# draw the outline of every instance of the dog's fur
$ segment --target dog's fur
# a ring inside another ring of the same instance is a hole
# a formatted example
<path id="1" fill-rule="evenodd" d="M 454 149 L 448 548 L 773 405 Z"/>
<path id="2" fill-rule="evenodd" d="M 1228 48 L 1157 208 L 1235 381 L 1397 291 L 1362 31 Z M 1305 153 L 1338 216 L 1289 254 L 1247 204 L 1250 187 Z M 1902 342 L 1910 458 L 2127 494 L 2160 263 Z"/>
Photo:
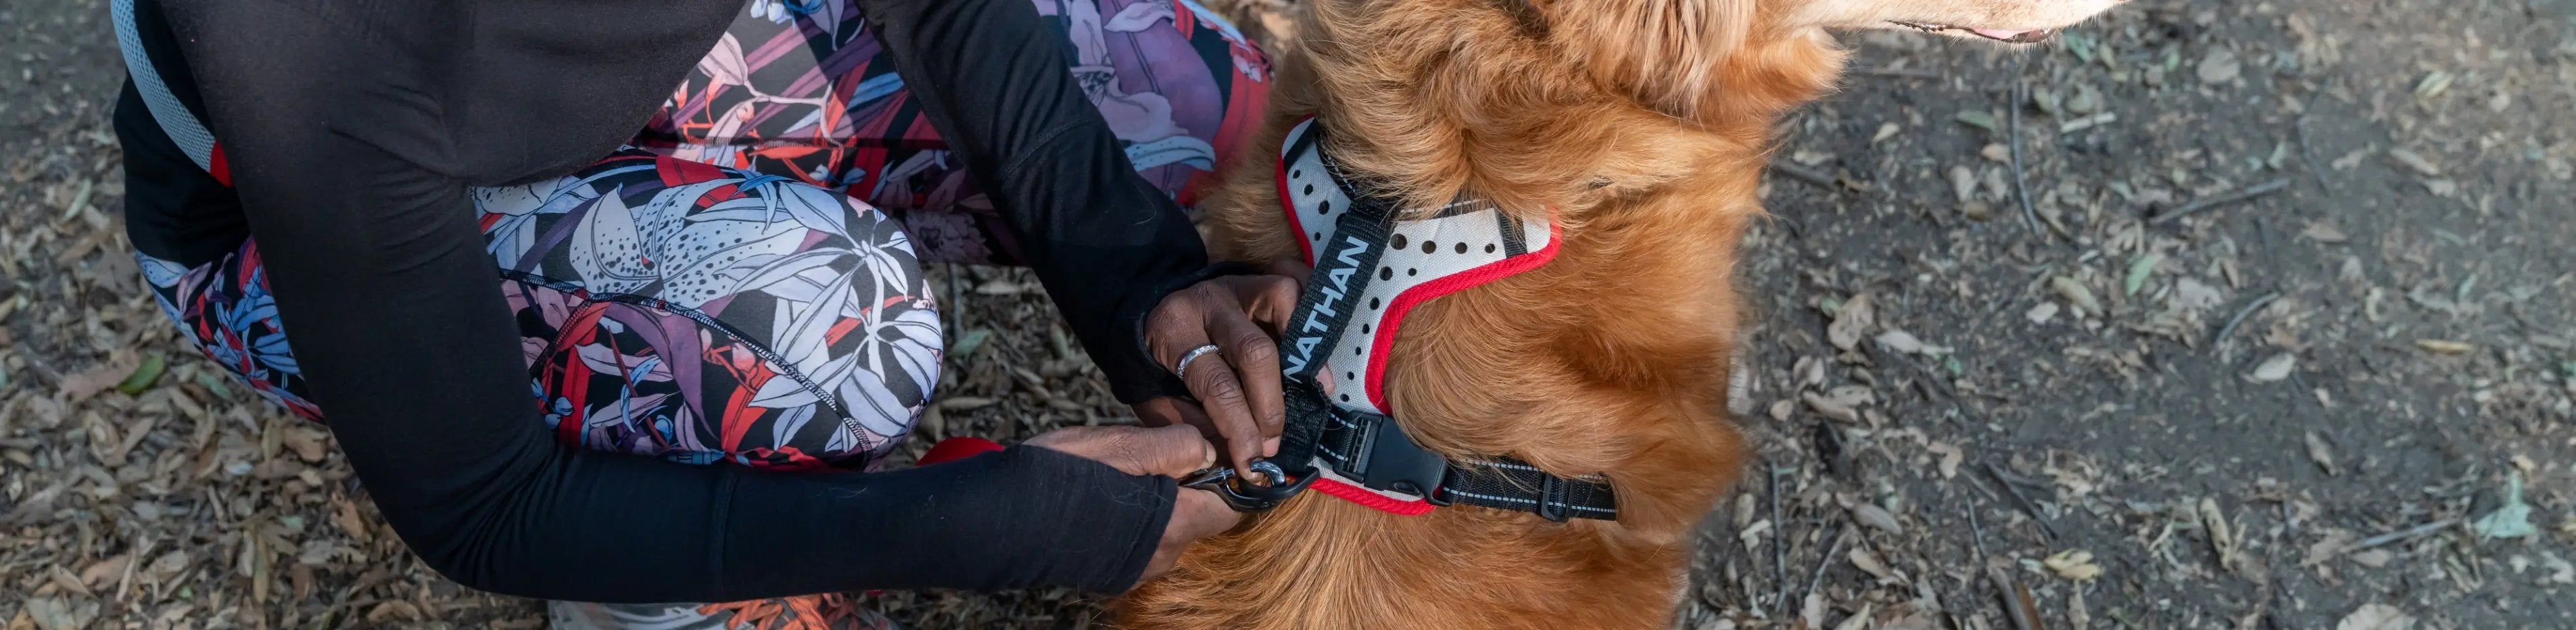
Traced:
<path id="1" fill-rule="evenodd" d="M 1755 194 L 1771 129 L 1779 115 L 1828 89 L 1844 62 L 1825 27 L 1884 27 L 1887 20 L 1998 28 L 2053 28 L 2080 20 L 2118 0 L 1303 0 L 1297 54 L 1284 55 L 1267 130 L 1209 199 L 1215 248 L 1232 260 L 1269 261 L 1299 256 L 1282 219 L 1272 172 L 1286 128 L 1311 113 L 1333 131 L 1328 149 L 1347 168 L 1398 185 L 1412 207 L 1435 207 L 1463 191 L 1520 212 L 1545 213 L 1563 228 L 1561 252 L 1545 267 L 1427 303 L 1412 312 L 1387 367 L 1391 412 L 1416 440 L 1446 454 L 1515 455 L 1557 475 L 1605 474 L 1618 491 L 1618 521 L 1549 522 L 1529 514 L 1458 506 L 1415 517 L 1393 516 L 1311 492 L 1185 554 L 1175 572 L 1119 601 L 1121 627 L 1145 629 L 1474 628 L 1664 628 L 1685 585 L 1692 527 L 1739 475 L 1746 449 L 1723 409 L 1739 314 L 1731 279 L 1740 233 L 1761 213 Z"/>

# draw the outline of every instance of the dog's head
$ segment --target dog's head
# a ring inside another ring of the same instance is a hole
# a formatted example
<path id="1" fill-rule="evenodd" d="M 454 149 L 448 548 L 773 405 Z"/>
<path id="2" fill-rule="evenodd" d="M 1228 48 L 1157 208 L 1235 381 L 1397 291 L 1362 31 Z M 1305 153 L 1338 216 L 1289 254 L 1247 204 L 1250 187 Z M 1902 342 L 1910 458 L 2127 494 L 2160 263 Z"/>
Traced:
<path id="1" fill-rule="evenodd" d="M 1765 87 L 1820 88 L 1835 65 L 1828 33 L 1839 30 L 1906 29 L 1959 38 L 2021 44 L 2043 42 L 2056 32 L 2120 4 L 2126 0 L 1497 0 L 1537 19 L 1528 20 L 1600 79 L 1671 115 L 1698 120 L 1754 113 L 1727 107 L 1728 103 L 1796 102 L 1799 98 L 1726 99 L 1723 91 Z"/>

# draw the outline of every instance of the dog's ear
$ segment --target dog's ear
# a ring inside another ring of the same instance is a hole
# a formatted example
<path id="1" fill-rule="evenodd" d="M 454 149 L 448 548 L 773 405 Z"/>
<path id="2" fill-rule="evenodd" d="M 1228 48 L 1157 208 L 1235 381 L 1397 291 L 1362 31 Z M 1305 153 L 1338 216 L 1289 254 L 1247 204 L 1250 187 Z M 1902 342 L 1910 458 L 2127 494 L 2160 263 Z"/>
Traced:
<path id="1" fill-rule="evenodd" d="M 1744 53 L 1760 18 L 1756 0 L 1529 0 L 1547 18 L 1549 38 L 1569 53 L 1604 87 L 1619 91 L 1662 113 L 1688 120 L 1702 120 L 1711 115 L 1733 56 Z"/>

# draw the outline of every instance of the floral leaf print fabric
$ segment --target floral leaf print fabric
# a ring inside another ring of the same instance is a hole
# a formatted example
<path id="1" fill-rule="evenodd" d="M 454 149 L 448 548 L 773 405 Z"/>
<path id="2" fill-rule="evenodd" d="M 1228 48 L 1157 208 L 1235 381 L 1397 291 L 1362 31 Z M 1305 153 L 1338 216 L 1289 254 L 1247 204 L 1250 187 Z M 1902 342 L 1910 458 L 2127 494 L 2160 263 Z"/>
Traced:
<path id="1" fill-rule="evenodd" d="M 846 193 L 891 213 L 905 225 L 924 261 L 1012 264 L 1022 260 L 1004 225 L 906 93 L 900 78 L 850 0 L 754 0 L 710 54 L 690 73 L 635 141 L 635 146 L 691 160 L 767 174 Z M 1189 207 L 1217 167 L 1256 128 L 1270 84 L 1268 60 L 1238 30 L 1192 0 L 1032 0 L 1039 13 L 1063 23 L 1077 78 L 1122 142 L 1138 173 Z"/>
<path id="2" fill-rule="evenodd" d="M 627 148 L 571 177 L 525 186 L 472 192 L 503 292 L 520 325 L 534 395 L 560 439 L 594 449 L 654 455 L 691 463 L 728 462 L 766 468 L 864 467 L 889 451 L 908 433 L 938 379 L 943 335 L 928 286 L 903 230 L 887 216 L 840 194 L 785 180 Z M 140 264 L 163 307 L 217 363 L 243 377 L 253 389 L 306 419 L 325 418 L 307 396 L 253 242 L 231 255 L 195 269 L 143 256 Z"/>
<path id="3" fill-rule="evenodd" d="M 889 451 L 909 430 L 937 382 L 942 333 L 928 287 L 906 236 L 890 218 L 847 197 L 775 176 L 742 172 L 630 149 L 535 193 L 497 192 L 476 197 L 509 303 L 519 314 L 533 377 L 557 434 L 596 449 L 660 455 L 697 464 L 720 460 L 774 469 L 857 465 Z"/>
<path id="4" fill-rule="evenodd" d="M 306 396 L 301 373 L 283 329 L 255 244 L 246 241 L 238 251 L 218 261 L 192 268 L 138 253 L 137 259 L 160 307 L 193 339 L 210 360 L 242 377 L 255 393 L 304 419 L 321 419 L 320 411 Z"/>

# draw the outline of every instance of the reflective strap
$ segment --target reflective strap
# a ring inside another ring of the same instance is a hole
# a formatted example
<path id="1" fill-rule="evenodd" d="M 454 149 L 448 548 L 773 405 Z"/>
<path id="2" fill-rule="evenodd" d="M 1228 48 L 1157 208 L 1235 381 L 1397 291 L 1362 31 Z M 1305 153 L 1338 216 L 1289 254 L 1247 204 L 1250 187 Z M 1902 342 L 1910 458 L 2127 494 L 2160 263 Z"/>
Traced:
<path id="1" fill-rule="evenodd" d="M 135 0 L 111 0 L 111 13 L 122 57 L 139 94 L 158 125 L 193 162 L 212 173 L 216 172 L 215 140 L 208 129 L 184 106 L 163 80 L 147 54 L 135 18 Z"/>

